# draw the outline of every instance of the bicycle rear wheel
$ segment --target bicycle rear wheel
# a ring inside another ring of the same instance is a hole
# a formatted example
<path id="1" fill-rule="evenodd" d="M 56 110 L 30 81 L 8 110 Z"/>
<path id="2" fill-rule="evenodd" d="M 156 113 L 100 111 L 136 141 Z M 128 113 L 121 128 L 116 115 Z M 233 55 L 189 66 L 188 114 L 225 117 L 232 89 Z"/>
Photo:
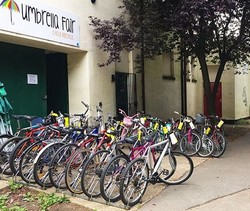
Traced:
<path id="1" fill-rule="evenodd" d="M 149 176 L 149 169 L 146 160 L 142 158 L 138 158 L 130 162 L 124 171 L 121 177 L 120 188 L 120 196 L 122 201 L 126 207 L 130 207 L 135 205 L 141 201 L 144 194 L 147 188 Z"/>

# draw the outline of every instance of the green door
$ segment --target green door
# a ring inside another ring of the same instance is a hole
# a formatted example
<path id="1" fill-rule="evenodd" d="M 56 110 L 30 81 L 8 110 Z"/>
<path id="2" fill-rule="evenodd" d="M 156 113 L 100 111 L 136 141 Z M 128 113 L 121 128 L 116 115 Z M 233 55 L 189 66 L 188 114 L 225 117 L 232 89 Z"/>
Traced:
<path id="1" fill-rule="evenodd" d="M 136 113 L 137 109 L 137 100 L 136 85 L 136 81 L 135 74 L 124 73 L 120 72 L 116 72 L 115 76 L 116 90 L 116 105 L 118 118 L 121 119 L 124 117 L 120 114 L 119 113 L 118 109 L 122 109 L 123 110 L 129 115 L 133 115 Z"/>
<path id="2" fill-rule="evenodd" d="M 43 117 L 47 115 L 47 108 L 46 101 L 44 101 L 43 97 L 46 93 L 46 83 L 45 60 L 45 52 L 44 50 L 27 47 L 0 42 L 0 81 L 4 83 L 7 94 L 8 99 L 13 108 L 13 112 L 16 114 L 34 115 Z M 13 129 L 15 132 L 16 126 L 15 121 L 11 118 L 12 122 Z"/>

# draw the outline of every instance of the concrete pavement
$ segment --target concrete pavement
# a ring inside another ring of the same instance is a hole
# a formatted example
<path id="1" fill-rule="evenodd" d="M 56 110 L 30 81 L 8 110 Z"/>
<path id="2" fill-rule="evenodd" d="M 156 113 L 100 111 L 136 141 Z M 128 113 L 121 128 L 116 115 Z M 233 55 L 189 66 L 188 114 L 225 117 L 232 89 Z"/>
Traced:
<path id="1" fill-rule="evenodd" d="M 242 136 L 237 138 L 233 141 L 228 141 L 227 149 L 225 153 L 222 157 L 217 159 L 213 158 L 208 160 L 197 167 L 196 167 L 194 172 L 190 179 L 184 184 L 177 186 L 170 186 L 168 187 L 158 195 L 141 207 L 138 211 L 166 210 L 181 211 L 187 210 L 192 211 L 220 211 L 224 210 L 231 211 L 239 211 L 250 210 L 250 127 L 249 131 Z"/>

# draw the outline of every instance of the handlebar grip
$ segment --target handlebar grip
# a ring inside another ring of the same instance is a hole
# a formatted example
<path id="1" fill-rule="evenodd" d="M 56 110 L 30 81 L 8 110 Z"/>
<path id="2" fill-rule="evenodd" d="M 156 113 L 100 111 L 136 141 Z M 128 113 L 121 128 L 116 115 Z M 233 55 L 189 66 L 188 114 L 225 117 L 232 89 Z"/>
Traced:
<path id="1" fill-rule="evenodd" d="M 88 105 L 82 101 L 80 102 L 87 108 L 90 106 Z"/>

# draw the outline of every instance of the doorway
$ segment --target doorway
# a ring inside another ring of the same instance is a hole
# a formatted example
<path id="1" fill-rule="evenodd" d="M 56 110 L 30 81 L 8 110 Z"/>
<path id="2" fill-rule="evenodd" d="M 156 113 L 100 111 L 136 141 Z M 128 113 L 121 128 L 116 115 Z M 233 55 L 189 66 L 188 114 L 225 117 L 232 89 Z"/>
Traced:
<path id="1" fill-rule="evenodd" d="M 216 114 L 218 117 L 222 117 L 222 86 L 220 81 L 219 85 L 215 100 L 215 106 Z M 204 92 L 204 114 L 207 115 L 208 115 L 208 111 L 206 99 L 205 94 Z M 215 82 L 211 82 L 210 85 L 211 89 L 213 89 L 214 83 Z"/>
<path id="2" fill-rule="evenodd" d="M 56 112 L 67 113 L 69 112 L 68 93 L 68 81 L 67 60 L 67 56 L 66 54 L 58 53 L 48 53 L 50 54 L 46 54 L 46 71 L 47 91 L 47 95 L 43 97 L 45 98 L 43 99 L 47 100 L 47 110 L 48 112 L 52 111 Z"/>
<path id="3" fill-rule="evenodd" d="M 115 75 L 116 91 L 116 103 L 117 113 L 118 119 L 122 119 L 124 117 L 119 113 L 118 109 L 121 109 L 125 111 L 128 115 L 132 115 L 136 113 L 137 111 L 137 101 L 136 82 L 136 75 L 134 74 L 118 72 L 117 71 Z"/>

